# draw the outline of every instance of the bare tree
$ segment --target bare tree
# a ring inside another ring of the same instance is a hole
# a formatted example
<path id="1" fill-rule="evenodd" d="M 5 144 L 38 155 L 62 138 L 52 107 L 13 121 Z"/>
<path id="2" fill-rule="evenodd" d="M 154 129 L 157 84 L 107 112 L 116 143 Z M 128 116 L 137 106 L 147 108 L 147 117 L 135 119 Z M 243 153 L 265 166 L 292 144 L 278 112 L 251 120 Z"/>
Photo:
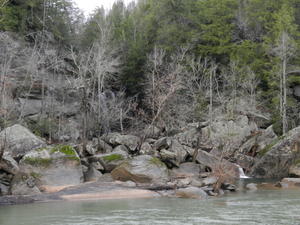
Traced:
<path id="1" fill-rule="evenodd" d="M 181 48 L 178 53 L 173 55 L 168 58 L 166 55 L 164 50 L 155 47 L 153 52 L 148 57 L 148 63 L 147 68 L 148 70 L 146 84 L 146 103 L 150 106 L 151 110 L 151 114 L 150 125 L 151 126 L 158 122 L 167 126 L 166 122 L 168 122 L 168 126 L 172 126 L 176 123 L 180 122 L 176 114 L 179 108 L 179 104 L 177 109 L 174 104 L 179 103 L 173 98 L 180 97 L 176 94 L 183 89 L 182 81 L 185 73 L 185 69 L 182 63 L 186 54 L 187 49 Z"/>
<path id="2" fill-rule="evenodd" d="M 279 76 L 280 78 L 280 112 L 282 120 L 282 133 L 284 134 L 286 133 L 288 128 L 287 115 L 287 67 L 289 59 L 294 55 L 296 48 L 293 40 L 290 36 L 286 31 L 282 31 L 280 34 L 276 47 L 274 49 L 275 54 L 280 58 L 281 63 Z"/>

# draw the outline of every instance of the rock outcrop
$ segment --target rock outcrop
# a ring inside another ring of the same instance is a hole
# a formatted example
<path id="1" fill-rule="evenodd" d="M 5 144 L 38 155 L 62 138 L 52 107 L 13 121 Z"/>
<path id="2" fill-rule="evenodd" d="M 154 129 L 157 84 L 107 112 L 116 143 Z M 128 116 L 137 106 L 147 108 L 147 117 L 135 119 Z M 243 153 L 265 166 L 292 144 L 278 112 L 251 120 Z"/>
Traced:
<path id="1" fill-rule="evenodd" d="M 262 156 L 253 167 L 251 170 L 251 175 L 255 177 L 266 178 L 280 178 L 288 176 L 290 167 L 293 166 L 294 162 L 300 159 L 300 126 L 288 132 L 285 136 L 276 139 L 272 144 L 265 147 L 262 151 L 263 155 Z"/>

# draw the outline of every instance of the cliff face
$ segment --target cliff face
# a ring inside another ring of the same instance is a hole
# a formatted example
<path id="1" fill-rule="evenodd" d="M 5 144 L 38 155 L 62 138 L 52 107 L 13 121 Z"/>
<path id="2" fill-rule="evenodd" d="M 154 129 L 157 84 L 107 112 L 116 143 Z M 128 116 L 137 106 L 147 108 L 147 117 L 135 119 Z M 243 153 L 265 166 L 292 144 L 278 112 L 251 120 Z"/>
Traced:
<path id="1" fill-rule="evenodd" d="M 72 76 L 72 66 L 68 61 L 68 57 L 54 46 L 49 40 L 46 46 L 42 46 L 42 43 L 32 46 L 31 44 L 14 37 L 12 33 L 0 33 L 0 60 L 1 100 L 0 104 L 1 112 L 1 126 L 5 126 L 8 124 L 13 124 L 17 121 L 23 123 L 35 133 L 39 135 L 49 137 L 58 141 L 61 137 L 68 140 L 75 140 L 79 138 L 79 120 L 78 116 L 80 112 L 80 95 L 78 87 L 76 85 L 76 77 Z"/>

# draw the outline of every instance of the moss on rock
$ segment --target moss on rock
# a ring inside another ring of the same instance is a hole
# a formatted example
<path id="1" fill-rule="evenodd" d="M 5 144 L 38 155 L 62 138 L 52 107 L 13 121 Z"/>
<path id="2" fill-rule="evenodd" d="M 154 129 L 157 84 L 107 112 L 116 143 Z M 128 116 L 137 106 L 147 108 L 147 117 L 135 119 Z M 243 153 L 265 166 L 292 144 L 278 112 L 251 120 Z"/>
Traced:
<path id="1" fill-rule="evenodd" d="M 104 156 L 103 158 L 104 160 L 109 162 L 114 161 L 122 160 L 125 158 L 120 154 L 112 154 L 110 155 Z"/>

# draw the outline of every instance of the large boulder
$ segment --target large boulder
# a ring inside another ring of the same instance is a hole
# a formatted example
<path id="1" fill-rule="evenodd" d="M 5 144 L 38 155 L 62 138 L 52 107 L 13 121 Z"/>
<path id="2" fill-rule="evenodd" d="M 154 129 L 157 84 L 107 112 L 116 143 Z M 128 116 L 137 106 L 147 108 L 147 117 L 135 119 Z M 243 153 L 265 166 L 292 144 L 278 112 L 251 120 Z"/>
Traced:
<path id="1" fill-rule="evenodd" d="M 38 184 L 41 186 L 45 185 L 50 186 L 58 186 L 77 185 L 83 182 L 83 174 L 80 159 L 73 147 L 65 145 L 67 146 L 60 146 L 50 147 L 34 150 L 27 153 L 21 160 L 19 164 L 20 166 L 20 170 L 34 177 L 38 180 Z"/>
<path id="2" fill-rule="evenodd" d="M 271 144 L 265 147 L 265 149 L 261 150 L 261 157 L 255 164 L 251 170 L 251 176 L 261 178 L 280 178 L 288 176 L 290 167 L 296 162 L 300 159 L 300 127 L 298 127 L 292 130 L 291 130 L 284 136 L 279 138 Z"/>
<path id="3" fill-rule="evenodd" d="M 202 135 L 201 142 L 207 143 L 211 144 L 213 149 L 210 153 L 217 155 L 221 155 L 224 157 L 232 157 L 234 154 L 247 139 L 250 135 L 258 129 L 255 123 L 249 121 L 248 116 L 239 116 L 233 120 L 222 120 L 222 119 L 215 121 L 209 126 L 202 128 Z"/>
<path id="4" fill-rule="evenodd" d="M 104 154 L 97 154 L 88 158 L 88 159 L 90 163 L 99 162 L 103 167 L 105 171 L 106 172 L 110 172 L 115 169 L 115 168 L 121 164 L 126 160 L 127 160 L 129 156 L 128 157 L 127 149 L 125 146 L 121 145 L 119 146 L 117 146 L 112 152 Z"/>
<path id="5" fill-rule="evenodd" d="M 222 173 L 232 178 L 239 178 L 239 170 L 238 166 L 222 158 L 220 158 L 207 152 L 200 150 L 198 150 L 196 157 L 196 161 L 202 165 L 203 165 L 210 168 L 213 172 Z"/>
<path id="6" fill-rule="evenodd" d="M 3 130 L 0 134 L 0 144 L 3 144 L 5 147 L 5 151 L 9 153 L 13 158 L 19 158 L 23 156 L 28 152 L 34 149 L 40 148 L 46 146 L 45 142 L 36 136 L 26 128 L 18 124 L 17 124 Z"/>
<path id="7" fill-rule="evenodd" d="M 105 142 L 110 144 L 114 146 L 120 145 L 124 145 L 132 152 L 136 151 L 140 144 L 141 140 L 139 137 L 132 135 L 122 135 L 118 133 L 110 133 L 108 134 L 103 136 L 102 138 Z"/>
<path id="8" fill-rule="evenodd" d="M 271 126 L 266 129 L 267 130 L 261 130 L 254 133 L 253 133 L 251 138 L 242 145 L 237 153 L 237 154 L 241 154 L 251 156 L 253 157 L 269 145 L 271 144 L 278 138 L 273 129 L 273 126 Z"/>
<path id="9" fill-rule="evenodd" d="M 169 173 L 167 168 L 165 164 L 163 163 L 157 158 L 147 155 L 141 155 L 129 160 L 128 160 L 123 163 L 111 172 L 112 176 L 115 180 L 127 181 L 130 180 L 137 183 L 166 183 L 169 179 Z"/>

